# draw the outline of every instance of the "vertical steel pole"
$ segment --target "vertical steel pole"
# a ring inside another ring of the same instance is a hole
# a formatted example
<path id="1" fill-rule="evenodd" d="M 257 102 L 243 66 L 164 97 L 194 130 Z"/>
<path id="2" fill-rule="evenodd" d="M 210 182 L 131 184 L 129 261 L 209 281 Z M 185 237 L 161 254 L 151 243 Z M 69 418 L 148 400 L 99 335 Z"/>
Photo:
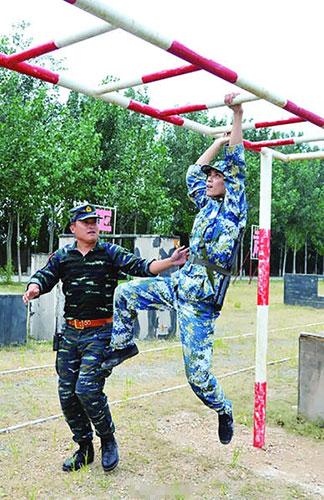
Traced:
<path id="1" fill-rule="evenodd" d="M 258 276 L 257 309 L 256 355 L 255 391 L 254 408 L 254 439 L 253 444 L 255 447 L 262 448 L 265 442 L 265 424 L 266 402 L 266 364 L 268 333 L 268 315 L 269 293 L 270 251 L 271 204 L 272 170 L 272 152 L 265 148 L 261 152 L 260 190 L 259 213 L 259 243 Z"/>

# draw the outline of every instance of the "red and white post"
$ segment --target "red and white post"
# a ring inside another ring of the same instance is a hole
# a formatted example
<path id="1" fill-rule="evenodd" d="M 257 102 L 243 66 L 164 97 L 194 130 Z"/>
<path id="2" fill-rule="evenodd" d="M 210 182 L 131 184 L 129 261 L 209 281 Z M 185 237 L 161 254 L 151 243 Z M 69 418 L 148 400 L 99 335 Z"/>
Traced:
<path id="1" fill-rule="evenodd" d="M 266 372 L 268 333 L 269 286 L 270 262 L 270 243 L 271 209 L 272 171 L 272 152 L 264 147 L 261 151 L 260 190 L 259 213 L 259 249 L 258 272 L 257 311 L 256 354 L 255 388 L 254 411 L 254 436 L 253 443 L 254 447 L 263 448 L 265 441 L 266 390 L 267 379 Z"/>

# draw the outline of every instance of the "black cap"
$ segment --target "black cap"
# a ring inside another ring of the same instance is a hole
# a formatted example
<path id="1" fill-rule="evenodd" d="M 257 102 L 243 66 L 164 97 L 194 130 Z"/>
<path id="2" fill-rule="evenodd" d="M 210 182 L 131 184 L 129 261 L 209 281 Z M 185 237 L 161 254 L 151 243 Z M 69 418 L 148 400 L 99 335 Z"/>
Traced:
<path id="1" fill-rule="evenodd" d="M 84 205 L 77 206 L 70 210 L 70 223 L 75 222 L 78 220 L 85 220 L 91 218 L 98 218 L 96 219 L 102 218 L 96 213 L 96 209 L 94 205 L 88 204 L 82 204 Z"/>

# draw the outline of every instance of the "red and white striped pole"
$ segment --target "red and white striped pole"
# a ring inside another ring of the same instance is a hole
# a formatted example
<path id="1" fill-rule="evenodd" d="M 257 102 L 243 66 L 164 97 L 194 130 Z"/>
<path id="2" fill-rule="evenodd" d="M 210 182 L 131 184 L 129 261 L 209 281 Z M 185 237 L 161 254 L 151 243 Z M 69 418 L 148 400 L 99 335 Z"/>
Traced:
<path id="1" fill-rule="evenodd" d="M 222 79 L 231 83 L 267 101 L 288 111 L 324 129 L 324 118 L 310 111 L 283 97 L 271 92 L 261 85 L 255 84 L 244 77 L 240 76 L 234 71 L 212 60 L 200 55 L 179 42 L 154 31 L 145 26 L 140 22 L 131 18 L 117 9 L 110 3 L 105 2 L 101 0 L 63 0 L 106 21 L 125 30 L 146 41 L 180 58 L 217 76 Z"/>
<path id="2" fill-rule="evenodd" d="M 271 147 L 283 146 L 288 145 L 295 145 L 304 143 L 309 142 L 315 142 L 324 140 L 324 134 L 318 134 L 306 137 L 308 136 L 303 136 L 287 138 L 270 140 L 264 141 L 257 141 L 255 142 L 244 140 L 244 146 L 248 149 L 253 149 L 258 151 L 262 148 Z"/>
<path id="3" fill-rule="evenodd" d="M 117 93 L 112 93 L 100 95 L 95 95 L 95 90 L 79 81 L 72 79 L 65 75 L 61 75 L 41 67 L 29 64 L 25 62 L 13 63 L 8 62 L 8 56 L 4 54 L 0 53 L 0 66 L 4 67 L 8 69 L 40 79 L 49 83 L 56 84 L 65 88 L 91 96 L 112 104 L 118 105 L 125 109 L 128 109 L 178 126 L 182 126 L 187 129 L 210 136 L 215 136 L 214 128 L 179 116 L 161 116 L 160 111 L 153 107 L 121 95 Z"/>
<path id="4" fill-rule="evenodd" d="M 256 362 L 254 412 L 254 435 L 253 446 L 260 448 L 264 447 L 265 437 L 266 392 L 267 377 L 266 379 L 266 365 L 268 334 L 269 283 L 270 265 L 270 243 L 271 209 L 272 171 L 272 154 L 270 150 L 266 149 L 261 149 L 260 189 L 259 214 L 259 243 L 258 266 L 257 316 L 256 347 Z"/>
<path id="5" fill-rule="evenodd" d="M 151 83 L 157 81 L 187 74 L 198 71 L 202 69 L 193 65 L 188 65 L 171 69 L 167 69 L 133 78 L 115 82 L 110 82 L 107 84 L 102 85 L 95 90 L 96 94 L 102 94 L 117 91 L 122 89 L 134 87 L 140 85 Z M 178 114 L 176 113 L 170 113 L 173 114 Z"/>
<path id="6" fill-rule="evenodd" d="M 40 45 L 27 49 L 21 52 L 12 54 L 6 57 L 8 64 L 14 64 L 43 55 L 61 48 L 66 47 L 84 40 L 115 30 L 116 28 L 108 23 L 107 22 L 94 26 L 82 31 L 75 33 L 71 33 L 64 37 L 54 40 L 49 41 Z"/>

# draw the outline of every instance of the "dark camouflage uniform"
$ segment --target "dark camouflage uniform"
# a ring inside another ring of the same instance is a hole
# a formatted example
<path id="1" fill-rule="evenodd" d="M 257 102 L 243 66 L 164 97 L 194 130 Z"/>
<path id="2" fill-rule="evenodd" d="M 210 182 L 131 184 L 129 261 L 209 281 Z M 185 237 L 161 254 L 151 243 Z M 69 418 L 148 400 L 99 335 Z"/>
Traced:
<path id="1" fill-rule="evenodd" d="M 85 320 L 111 317 L 113 312 L 113 297 L 119 271 L 135 276 L 153 276 L 149 271 L 150 261 L 139 258 L 118 245 L 97 242 L 96 246 L 84 256 L 76 249 L 76 243 L 68 245 L 51 255 L 45 267 L 35 273 L 30 280 L 28 285 L 33 283 L 39 285 L 41 294 L 48 293 L 61 279 L 65 296 L 64 316 L 66 320 L 73 319 Z M 104 437 L 114 431 L 114 426 L 109 409 L 107 398 L 103 391 L 105 380 L 101 368 L 101 364 L 105 357 L 105 349 L 109 346 L 112 323 L 96 328 L 77 329 L 69 325 L 65 325 L 57 356 L 57 370 L 59 377 L 59 394 L 61 406 L 66 420 L 73 434 L 73 438 L 77 443 L 93 437 L 91 423 L 93 423 L 97 436 Z"/>

